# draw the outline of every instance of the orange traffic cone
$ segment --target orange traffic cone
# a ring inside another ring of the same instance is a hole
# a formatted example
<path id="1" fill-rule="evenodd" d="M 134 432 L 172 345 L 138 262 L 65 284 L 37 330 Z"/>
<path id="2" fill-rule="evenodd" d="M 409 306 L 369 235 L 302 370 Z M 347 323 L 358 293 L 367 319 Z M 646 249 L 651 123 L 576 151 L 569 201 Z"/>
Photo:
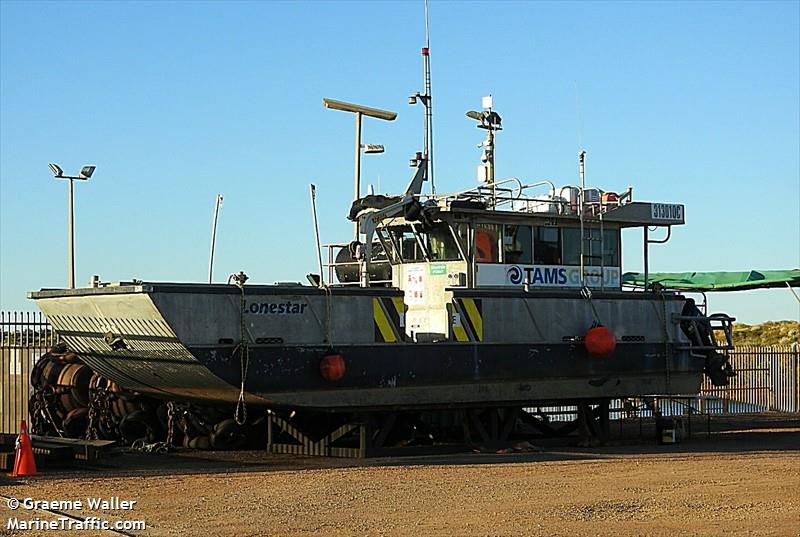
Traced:
<path id="1" fill-rule="evenodd" d="M 37 471 L 32 448 L 31 440 L 27 430 L 27 423 L 23 420 L 20 425 L 20 433 L 16 442 L 16 449 L 14 469 L 12 473 L 7 475 L 14 477 L 36 475 Z"/>

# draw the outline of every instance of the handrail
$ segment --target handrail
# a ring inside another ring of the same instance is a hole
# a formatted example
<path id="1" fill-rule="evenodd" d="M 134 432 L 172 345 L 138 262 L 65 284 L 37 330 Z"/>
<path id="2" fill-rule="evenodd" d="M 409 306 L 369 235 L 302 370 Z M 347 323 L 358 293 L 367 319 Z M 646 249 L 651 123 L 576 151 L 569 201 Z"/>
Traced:
<path id="1" fill-rule="evenodd" d="M 511 199 L 521 199 L 522 193 L 525 189 L 543 185 L 549 185 L 554 194 L 556 188 L 553 182 L 549 180 L 544 180 L 523 184 L 519 178 L 514 177 L 510 177 L 494 183 L 495 192 L 499 186 L 509 183 L 516 183 L 517 189 L 509 188 L 502 188 L 498 189 L 508 192 L 513 196 L 516 189 L 516 197 Z M 467 194 L 471 194 L 482 197 L 487 194 L 483 190 L 490 190 L 490 186 L 480 186 L 467 189 L 453 193 L 434 196 L 430 196 L 431 199 L 456 199 Z M 509 197 L 504 200 L 509 202 Z"/>

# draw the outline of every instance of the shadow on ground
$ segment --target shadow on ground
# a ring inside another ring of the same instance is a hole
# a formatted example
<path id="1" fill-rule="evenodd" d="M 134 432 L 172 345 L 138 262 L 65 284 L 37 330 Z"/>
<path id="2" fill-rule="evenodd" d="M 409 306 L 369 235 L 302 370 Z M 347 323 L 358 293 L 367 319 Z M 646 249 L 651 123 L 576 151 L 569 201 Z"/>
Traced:
<path id="1" fill-rule="evenodd" d="M 656 443 L 655 424 L 650 420 L 634 420 L 612 423 L 610 440 L 602 446 L 580 447 L 578 437 L 530 439 L 535 448 L 519 452 L 502 453 L 466 451 L 437 455 L 356 459 L 345 459 L 267 454 L 264 450 L 223 452 L 180 450 L 166 455 L 126 452 L 90 466 L 77 463 L 73 467 L 48 470 L 33 479 L 62 479 L 77 475 L 115 477 L 149 475 L 182 475 L 210 473 L 268 472 L 323 469 L 392 466 L 514 464 L 523 463 L 658 457 L 699 457 L 729 453 L 744 454 L 783 451 L 800 451 L 800 414 L 759 414 L 731 416 L 693 417 L 690 435 L 679 444 L 661 445 Z M 1 484 L 14 484 L 10 481 Z"/>

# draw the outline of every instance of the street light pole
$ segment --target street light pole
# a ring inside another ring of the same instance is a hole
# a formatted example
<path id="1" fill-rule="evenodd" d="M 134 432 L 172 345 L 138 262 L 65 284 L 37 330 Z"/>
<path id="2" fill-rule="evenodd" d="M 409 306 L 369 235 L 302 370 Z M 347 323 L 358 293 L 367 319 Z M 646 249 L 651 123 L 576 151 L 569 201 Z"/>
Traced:
<path id="1" fill-rule="evenodd" d="M 92 175 L 97 166 L 91 165 L 87 165 L 82 168 L 78 176 L 72 176 L 64 175 L 62 169 L 56 164 L 50 163 L 49 166 L 56 179 L 69 179 L 68 200 L 68 283 L 69 289 L 75 289 L 75 272 L 74 249 L 74 180 L 88 180 Z"/>
<path id="2" fill-rule="evenodd" d="M 74 193 L 74 180 L 69 177 L 68 204 L 68 231 L 69 235 L 68 242 L 69 268 L 68 286 L 70 290 L 75 288 L 75 272 L 74 249 L 74 203 L 73 199 Z"/>

